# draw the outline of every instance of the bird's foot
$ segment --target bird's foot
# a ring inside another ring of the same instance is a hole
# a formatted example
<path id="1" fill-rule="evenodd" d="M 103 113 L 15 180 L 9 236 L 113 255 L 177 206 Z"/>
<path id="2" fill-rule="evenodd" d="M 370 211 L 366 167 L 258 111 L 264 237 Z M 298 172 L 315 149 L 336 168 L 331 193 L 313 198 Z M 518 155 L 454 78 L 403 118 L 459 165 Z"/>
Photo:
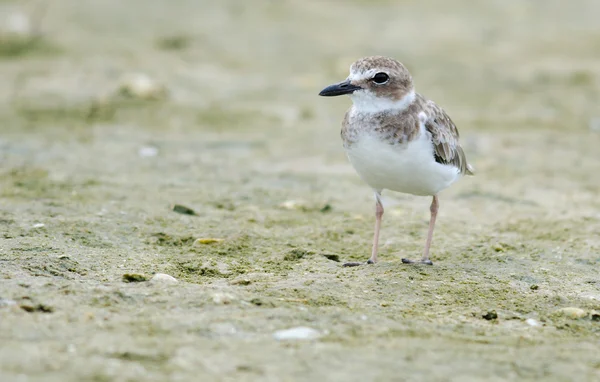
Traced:
<path id="1" fill-rule="evenodd" d="M 402 263 L 407 264 L 418 264 L 433 265 L 432 261 L 429 259 L 422 259 L 417 261 L 404 258 L 402 258 Z"/>
<path id="2" fill-rule="evenodd" d="M 369 259 L 366 263 L 360 262 L 348 262 L 343 264 L 343 267 L 354 267 L 367 264 L 375 264 L 375 262 L 373 260 Z"/>

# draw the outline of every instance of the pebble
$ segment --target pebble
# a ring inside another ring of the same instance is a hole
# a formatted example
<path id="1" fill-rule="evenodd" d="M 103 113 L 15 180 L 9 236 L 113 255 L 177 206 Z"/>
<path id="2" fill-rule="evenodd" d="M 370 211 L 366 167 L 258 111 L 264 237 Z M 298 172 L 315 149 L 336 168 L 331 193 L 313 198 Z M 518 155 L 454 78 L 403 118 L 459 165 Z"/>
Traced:
<path id="1" fill-rule="evenodd" d="M 331 211 L 333 207 L 329 203 L 325 203 L 319 210 L 320 212 L 325 213 Z"/>
<path id="2" fill-rule="evenodd" d="M 156 100 L 166 98 L 166 88 L 155 80 L 143 73 L 134 73 L 123 78 L 119 87 L 119 92 L 126 96 L 143 100 Z"/>
<path id="3" fill-rule="evenodd" d="M 229 304 L 235 300 L 236 299 L 233 295 L 226 293 L 215 293 L 212 298 L 214 303 L 217 304 L 221 304 L 225 305 Z"/>
<path id="4" fill-rule="evenodd" d="M 532 318 L 528 318 L 525 322 L 530 326 L 535 327 L 537 327 L 541 326 L 540 322 Z"/>
<path id="5" fill-rule="evenodd" d="M 16 301 L 13 300 L 0 298 L 0 308 L 14 306 L 16 305 Z"/>
<path id="6" fill-rule="evenodd" d="M 488 311 L 486 314 L 482 315 L 482 318 L 489 321 L 490 320 L 494 320 L 498 318 L 498 315 L 496 311 L 492 310 L 493 311 Z"/>
<path id="7" fill-rule="evenodd" d="M 224 241 L 224 239 L 220 238 L 199 238 L 194 241 L 194 245 L 200 245 L 212 244 Z"/>
<path id="8" fill-rule="evenodd" d="M 279 203 L 279 208 L 290 210 L 297 210 L 305 212 L 313 212 L 318 211 L 322 213 L 330 212 L 333 208 L 331 204 L 329 203 L 316 204 L 312 203 L 310 204 L 304 200 L 287 200 L 280 204 Z"/>
<path id="9" fill-rule="evenodd" d="M 150 283 L 155 284 L 174 284 L 178 283 L 178 280 L 172 276 L 167 274 L 161 273 L 156 273 L 149 281 Z"/>
<path id="10" fill-rule="evenodd" d="M 566 307 L 556 311 L 555 314 L 564 316 L 565 317 L 572 319 L 579 319 L 585 317 L 587 314 L 585 310 L 579 308 L 573 307 Z"/>
<path id="11" fill-rule="evenodd" d="M 43 304 L 29 305 L 31 304 L 21 304 L 20 307 L 23 310 L 30 313 L 39 312 L 46 313 L 50 313 L 54 312 L 54 308 L 50 306 Z"/>
<path id="12" fill-rule="evenodd" d="M 238 278 L 238 279 L 231 280 L 229 284 L 232 285 L 237 285 L 246 286 L 251 284 L 252 282 L 253 281 L 247 278 Z"/>
<path id="13" fill-rule="evenodd" d="M 289 200 L 280 204 L 279 207 L 285 209 L 290 210 L 294 210 L 305 209 L 306 207 L 306 202 L 305 202 L 301 200 Z"/>
<path id="14" fill-rule="evenodd" d="M 122 276 L 122 281 L 125 282 L 129 283 L 136 282 L 143 282 L 148 280 L 148 279 L 145 275 L 132 273 L 127 273 Z"/>
<path id="15" fill-rule="evenodd" d="M 315 329 L 308 327 L 296 327 L 291 329 L 280 330 L 273 333 L 273 337 L 277 340 L 281 341 L 292 340 L 311 340 L 319 338 L 323 335 Z"/>
<path id="16" fill-rule="evenodd" d="M 506 248 L 500 243 L 496 243 L 498 244 L 494 244 L 492 247 L 495 252 L 505 252 L 506 250 Z"/>
<path id="17" fill-rule="evenodd" d="M 158 155 L 158 149 L 157 147 L 149 146 L 144 146 L 146 147 L 141 147 L 138 151 L 138 155 L 143 158 L 148 157 L 154 157 Z"/>
<path id="18" fill-rule="evenodd" d="M 174 212 L 186 215 L 196 216 L 197 215 L 195 211 L 193 209 L 183 205 L 179 204 L 174 204 L 172 207 L 172 211 L 174 211 Z"/>
<path id="19" fill-rule="evenodd" d="M 7 15 L 7 17 L 3 18 L 3 24 L 0 31 L 0 36 L 4 35 L 9 37 L 16 38 L 31 38 L 34 34 L 34 29 L 30 18 L 27 14 L 17 11 Z"/>
<path id="20" fill-rule="evenodd" d="M 321 253 L 321 255 L 328 259 L 329 260 L 336 262 L 340 262 L 340 259 L 338 254 Z"/>

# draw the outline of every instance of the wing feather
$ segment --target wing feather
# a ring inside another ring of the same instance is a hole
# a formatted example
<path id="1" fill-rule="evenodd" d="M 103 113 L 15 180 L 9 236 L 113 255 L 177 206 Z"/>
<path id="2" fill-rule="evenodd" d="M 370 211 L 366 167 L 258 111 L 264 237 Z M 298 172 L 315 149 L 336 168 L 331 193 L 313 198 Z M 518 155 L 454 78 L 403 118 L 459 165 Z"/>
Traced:
<path id="1" fill-rule="evenodd" d="M 437 162 L 439 163 L 452 165 L 458 168 L 463 175 L 473 175 L 473 169 L 468 163 L 464 152 L 459 142 L 459 134 L 458 130 L 453 122 L 443 109 L 432 101 L 427 101 L 426 110 L 425 128 L 431 135 L 434 148 L 434 155 Z"/>

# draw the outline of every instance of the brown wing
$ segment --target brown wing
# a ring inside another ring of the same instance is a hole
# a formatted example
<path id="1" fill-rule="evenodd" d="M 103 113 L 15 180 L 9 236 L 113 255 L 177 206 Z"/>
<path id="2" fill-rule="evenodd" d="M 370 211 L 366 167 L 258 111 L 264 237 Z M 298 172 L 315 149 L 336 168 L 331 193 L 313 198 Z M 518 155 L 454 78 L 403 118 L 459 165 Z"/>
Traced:
<path id="1" fill-rule="evenodd" d="M 425 121 L 425 128 L 431 134 L 434 147 L 434 152 L 435 160 L 439 163 L 452 165 L 458 168 L 462 174 L 473 175 L 472 167 L 468 164 L 464 151 L 459 143 L 459 134 L 458 130 L 453 122 L 443 109 L 437 105 L 432 101 L 428 101 L 426 107 L 426 113 L 427 117 Z"/>

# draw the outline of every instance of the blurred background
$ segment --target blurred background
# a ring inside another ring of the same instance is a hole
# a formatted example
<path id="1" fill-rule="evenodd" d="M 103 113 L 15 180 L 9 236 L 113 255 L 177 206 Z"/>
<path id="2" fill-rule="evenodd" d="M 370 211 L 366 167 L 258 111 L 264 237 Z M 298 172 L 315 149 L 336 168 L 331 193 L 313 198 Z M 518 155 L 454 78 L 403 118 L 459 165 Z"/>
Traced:
<path id="1" fill-rule="evenodd" d="M 597 377 L 599 288 L 600 176 L 600 2 L 593 0 L 430 0 L 303 0 L 101 0 L 0 0 L 0 228 L 0 293 L 17 308 L 0 310 L 0 325 L 10 346 L 0 350 L 0 364 L 9 378 L 19 375 L 125 380 L 196 376 L 275 380 L 328 375 L 328 380 L 386 380 L 400 370 L 431 380 L 449 375 L 500 378 Z M 382 264 L 355 270 L 341 268 L 339 261 L 367 259 L 372 232 L 373 196 L 346 161 L 339 135 L 343 114 L 350 104 L 348 98 L 325 99 L 316 95 L 324 86 L 345 79 L 352 61 L 373 54 L 395 57 L 412 72 L 417 91 L 444 107 L 460 130 L 462 145 L 477 173 L 444 192 L 432 250 L 434 269 L 403 268 L 400 258 L 418 256 L 425 239 L 429 199 L 390 194 L 382 232 Z M 282 348 L 271 340 L 273 330 L 309 324 L 328 341 Z M 125 274 L 150 276 L 160 271 L 183 281 L 171 289 L 121 281 Z M 522 350 L 510 350 L 519 338 L 525 338 Z M 409 348 L 421 348 L 422 359 Z M 493 355 L 483 344 L 493 344 Z"/>

